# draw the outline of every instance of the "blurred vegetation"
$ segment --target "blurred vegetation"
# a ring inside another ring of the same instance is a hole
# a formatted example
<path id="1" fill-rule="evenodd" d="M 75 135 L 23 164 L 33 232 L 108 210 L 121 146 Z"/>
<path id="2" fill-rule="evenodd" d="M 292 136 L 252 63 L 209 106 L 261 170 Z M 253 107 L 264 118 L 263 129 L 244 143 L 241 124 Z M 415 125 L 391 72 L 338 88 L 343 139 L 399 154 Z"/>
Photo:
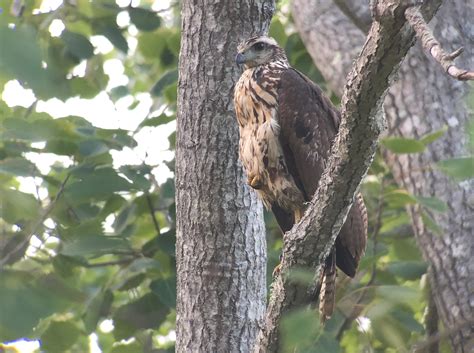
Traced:
<path id="1" fill-rule="evenodd" d="M 48 10 L 40 0 L 13 1 L 0 0 L 0 93 L 15 80 L 34 99 L 29 106 L 0 104 L 0 342 L 28 339 L 40 340 L 42 352 L 88 352 L 94 339 L 103 353 L 174 352 L 176 289 L 174 185 L 172 178 L 160 177 L 163 171 L 173 172 L 174 160 L 152 164 L 146 157 L 129 164 L 117 163 L 117 152 L 136 151 L 138 133 L 173 126 L 176 112 L 177 63 L 180 44 L 179 3 L 172 0 L 166 8 L 155 12 L 152 1 L 134 1 L 133 5 L 107 0 L 90 2 L 85 0 L 65 1 Z M 362 187 L 370 217 L 369 243 L 357 277 L 353 281 L 340 275 L 336 316 L 322 329 L 315 311 L 295 311 L 286 316 L 282 324 L 285 352 L 406 352 L 424 336 L 423 320 L 427 301 L 426 268 L 415 243 L 405 205 L 417 203 L 431 212 L 444 212 L 446 204 L 434 198 L 411 195 L 397 187 L 378 154 Z M 54 116 L 38 106 L 59 99 L 69 105 L 73 97 L 82 99 L 81 105 L 102 94 L 121 109 L 133 112 L 144 96 L 153 98 L 148 113 L 138 117 L 134 129 L 103 128 L 79 115 Z M 322 78 L 293 28 L 286 1 L 281 1 L 270 32 L 285 48 L 292 64 L 326 89 Z M 443 134 L 444 130 L 418 140 L 386 139 L 382 145 L 396 153 L 418 153 Z M 268 277 L 278 261 L 281 245 L 281 235 L 271 215 L 266 213 L 269 254 Z M 121 84 L 109 84 L 117 73 L 106 73 L 107 64 L 118 61 L 127 79 Z M 458 162 L 447 161 L 442 168 L 460 179 Z M 169 152 L 174 152 L 174 135 L 168 135 Z M 54 162 L 45 168 L 43 156 Z M 327 91 L 337 105 L 338 98 Z M 449 352 L 445 344 L 441 352 Z"/>

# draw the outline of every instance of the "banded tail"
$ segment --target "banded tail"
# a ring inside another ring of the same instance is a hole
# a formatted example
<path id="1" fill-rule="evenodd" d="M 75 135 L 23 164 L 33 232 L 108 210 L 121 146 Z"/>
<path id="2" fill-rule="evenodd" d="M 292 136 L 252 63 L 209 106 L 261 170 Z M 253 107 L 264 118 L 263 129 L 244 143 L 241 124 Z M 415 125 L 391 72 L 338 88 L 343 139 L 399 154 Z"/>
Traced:
<path id="1" fill-rule="evenodd" d="M 336 252 L 334 247 L 330 254 L 325 261 L 324 268 L 322 269 L 320 281 L 320 302 L 319 304 L 320 320 L 323 325 L 332 315 L 334 311 L 335 305 L 336 277 Z"/>

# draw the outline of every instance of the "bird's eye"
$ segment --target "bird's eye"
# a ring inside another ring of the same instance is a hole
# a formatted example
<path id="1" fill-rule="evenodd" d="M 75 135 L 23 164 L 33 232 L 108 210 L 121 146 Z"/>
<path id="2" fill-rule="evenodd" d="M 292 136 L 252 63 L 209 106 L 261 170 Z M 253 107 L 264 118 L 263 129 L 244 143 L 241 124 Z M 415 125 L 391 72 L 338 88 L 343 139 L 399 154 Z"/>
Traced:
<path id="1" fill-rule="evenodd" d="M 265 46 L 264 43 L 256 43 L 254 46 L 255 50 L 259 51 L 263 50 Z"/>

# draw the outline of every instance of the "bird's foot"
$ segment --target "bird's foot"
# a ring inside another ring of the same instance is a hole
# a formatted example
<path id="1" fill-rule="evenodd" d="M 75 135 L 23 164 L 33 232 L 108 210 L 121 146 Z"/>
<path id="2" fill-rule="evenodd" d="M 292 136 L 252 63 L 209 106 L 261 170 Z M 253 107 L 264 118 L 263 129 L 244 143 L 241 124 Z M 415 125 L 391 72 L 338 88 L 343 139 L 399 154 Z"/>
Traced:
<path id="1" fill-rule="evenodd" d="M 262 188 L 263 184 L 262 178 L 258 175 L 252 174 L 248 176 L 247 184 L 248 183 L 253 189 L 257 189 L 257 190 Z"/>
<path id="2" fill-rule="evenodd" d="M 294 213 L 295 224 L 299 222 L 303 216 L 304 212 L 302 209 L 297 209 Z"/>
<path id="3" fill-rule="evenodd" d="M 275 278 L 280 274 L 281 270 L 281 263 L 279 263 L 274 269 L 272 273 L 272 277 Z"/>

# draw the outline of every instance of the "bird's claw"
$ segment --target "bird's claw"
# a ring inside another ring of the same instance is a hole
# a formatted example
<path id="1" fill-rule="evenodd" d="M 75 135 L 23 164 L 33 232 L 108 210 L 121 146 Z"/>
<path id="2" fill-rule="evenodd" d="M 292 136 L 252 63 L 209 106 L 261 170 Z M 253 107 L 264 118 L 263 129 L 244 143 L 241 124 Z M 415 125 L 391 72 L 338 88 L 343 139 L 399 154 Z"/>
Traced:
<path id="1" fill-rule="evenodd" d="M 247 183 L 254 189 L 261 189 L 263 185 L 263 182 L 259 175 L 249 175 L 248 178 Z"/>
<path id="2" fill-rule="evenodd" d="M 273 278 L 277 277 L 280 274 L 281 270 L 281 263 L 279 263 L 274 269 L 272 273 Z"/>

